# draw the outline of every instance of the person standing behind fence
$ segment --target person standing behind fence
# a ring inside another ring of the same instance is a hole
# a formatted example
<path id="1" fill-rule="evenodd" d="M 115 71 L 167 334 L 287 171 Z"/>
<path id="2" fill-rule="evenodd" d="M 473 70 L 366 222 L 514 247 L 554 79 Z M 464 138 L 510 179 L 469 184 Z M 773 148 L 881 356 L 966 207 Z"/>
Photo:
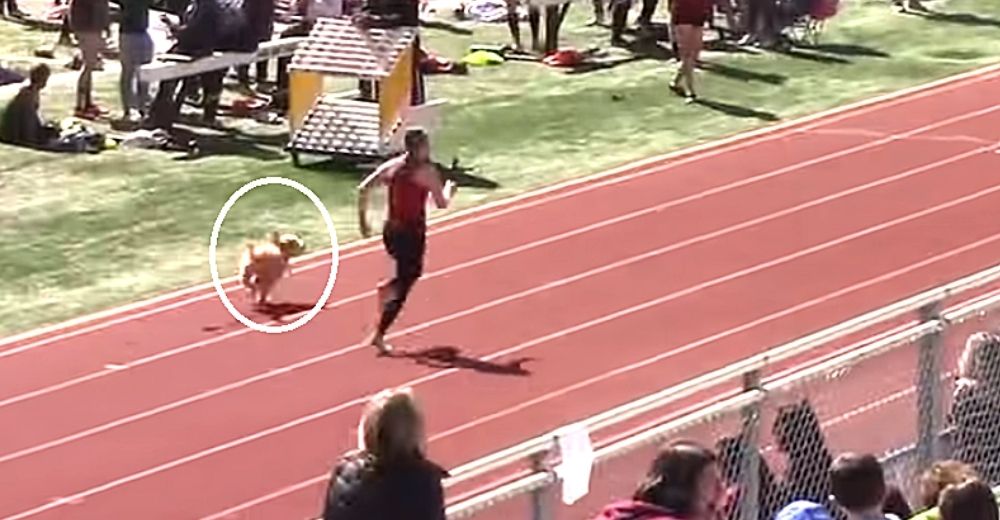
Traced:
<path id="1" fill-rule="evenodd" d="M 833 459 L 827 447 L 818 416 L 809 402 L 805 400 L 779 408 L 772 430 L 778 449 L 787 457 L 787 467 L 784 480 L 784 487 L 787 501 L 806 500 L 825 505 L 829 505 L 830 487 L 830 477 L 829 472 Z"/>
<path id="2" fill-rule="evenodd" d="M 348 454 L 334 469 L 328 488 L 322 520 L 446 520 L 442 480 L 448 473 L 426 457 L 426 441 L 424 417 L 409 389 L 382 392 L 373 398 L 365 410 L 359 428 L 359 450 Z"/>
<path id="3" fill-rule="evenodd" d="M 954 458 L 971 465 L 984 481 L 992 485 L 1000 484 L 1000 415 L 1000 336 L 990 333 L 979 333 L 970 336 L 959 363 L 959 379 L 957 384 L 952 412 L 952 420 L 954 424 Z"/>
<path id="4" fill-rule="evenodd" d="M 673 36 L 676 42 L 680 66 L 671 86 L 671 90 L 688 101 L 694 101 L 697 97 L 695 86 L 695 70 L 699 61 L 703 43 L 703 28 L 710 19 L 713 7 L 713 0 L 670 0 L 671 24 L 673 28 Z"/>
<path id="5" fill-rule="evenodd" d="M 662 448 L 653 462 L 645 478 L 636 491 L 632 500 L 617 502 L 606 507 L 594 520 L 714 520 L 719 518 L 724 507 L 725 494 L 716 453 L 693 442 L 682 441 L 673 443 Z"/>
<path id="6" fill-rule="evenodd" d="M 999 515 L 997 499 L 988 485 L 978 480 L 971 480 L 955 485 L 949 486 L 942 494 L 940 504 L 940 520 L 998 520 Z"/>
<path id="7" fill-rule="evenodd" d="M 71 0 L 69 12 L 69 19 L 70 27 L 76 37 L 82 60 L 82 65 L 77 84 L 75 115 L 80 118 L 93 119 L 103 116 L 103 111 L 93 101 L 93 88 L 92 79 L 94 71 L 100 66 L 101 54 L 105 48 L 104 32 L 108 29 L 110 21 L 110 8 L 107 0 Z"/>
<path id="8" fill-rule="evenodd" d="M 967 464 L 953 460 L 936 462 L 921 474 L 919 486 L 919 502 L 918 506 L 921 512 L 932 509 L 938 505 L 941 493 L 949 486 L 961 483 L 965 481 L 979 478 L 972 467 Z"/>
<path id="9" fill-rule="evenodd" d="M 120 92 L 123 109 L 123 119 L 130 121 L 137 115 L 143 117 L 148 107 L 149 99 L 148 83 L 140 80 L 139 70 L 142 66 L 151 62 L 153 57 L 153 42 L 149 32 L 149 16 L 151 0 L 122 0 L 121 20 L 119 27 L 119 38 L 121 70 L 120 83 Z"/>
<path id="10" fill-rule="evenodd" d="M 883 468 L 877 458 L 872 455 L 843 454 L 835 460 L 830 470 L 831 492 L 836 504 L 846 513 L 849 520 L 900 520 L 898 516 L 882 514 L 883 504 L 888 491 Z"/>

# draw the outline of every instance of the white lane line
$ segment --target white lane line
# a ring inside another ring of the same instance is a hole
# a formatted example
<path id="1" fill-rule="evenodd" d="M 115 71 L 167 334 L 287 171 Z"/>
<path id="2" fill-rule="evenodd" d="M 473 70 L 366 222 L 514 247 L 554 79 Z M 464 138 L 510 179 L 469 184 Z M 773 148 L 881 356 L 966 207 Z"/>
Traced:
<path id="1" fill-rule="evenodd" d="M 624 182 L 684 164 L 740 150 L 764 142 L 799 133 L 902 104 L 909 103 L 946 92 L 992 80 L 1000 68 L 998 64 L 853 103 L 800 118 L 634 162 L 591 175 L 562 182 L 553 185 L 453 213 L 436 220 L 430 234 L 437 234 L 508 214 L 514 211 L 573 196 L 605 185 Z M 207 291 L 205 294 L 114 319 L 75 331 L 69 331 L 52 337 L 53 342 L 139 319 L 150 315 L 175 309 L 213 297 L 211 284 L 205 283 L 49 326 L 0 339 L 1 347 L 93 322 L 165 302 L 187 294 Z M 344 245 L 342 260 L 377 251 L 376 238 Z M 318 251 L 303 258 L 303 262 L 329 255 L 327 251 Z M 613 177 L 609 182 L 590 187 L 586 184 Z M 326 265 L 320 263 L 298 268 L 310 269 Z M 656 164 L 673 159 L 681 159 L 675 164 Z M 583 184 L 583 189 L 559 192 Z M 229 285 L 235 284 L 235 277 L 224 281 Z M 636 168 L 641 170 L 625 175 L 620 175 Z M 50 342 L 48 338 L 42 338 L 39 342 Z M 554 193 L 550 198 L 544 195 Z"/>
<path id="2" fill-rule="evenodd" d="M 1000 185 L 998 185 L 869 228 L 814 246 L 678 291 L 606 315 L 484 356 L 482 360 L 489 361 L 540 345 L 658 306 L 670 301 L 758 272 L 762 271 L 871 234 L 1000 192 Z M 172 469 L 251 442 L 291 429 L 365 403 L 372 396 L 366 395 L 227 442 L 88 489 L 69 496 L 66 500 L 80 500 Z M 396 385 L 414 387 L 457 373 L 461 369 L 445 369 Z M 63 505 L 49 503 L 9 516 L 6 520 L 18 520 L 39 514 Z M 698 347 L 685 346 L 648 359 L 661 359 Z M 287 367 L 281 371 L 286 372 L 293 370 Z M 698 344 L 703 345 L 712 343 L 707 341 Z"/>
<path id="3" fill-rule="evenodd" d="M 939 121 L 896 135 L 889 136 L 810 159 L 725 185 L 716 187 L 691 195 L 672 200 L 665 203 L 576 229 L 455 265 L 425 276 L 425 280 L 431 279 L 463 269 L 478 265 L 607 226 L 676 206 L 696 201 L 758 182 L 790 173 L 805 168 L 881 146 L 966 120 L 990 114 L 1000 109 L 1000 106 L 993 106 Z M 192 345 L 204 346 L 252 332 L 241 328 L 233 332 L 185 345 L 151 356 L 145 359 L 162 359 L 191 350 Z M 58 338 L 53 337 L 0 352 L 0 359 L 25 352 L 55 342 Z M 326 308 L 334 308 L 374 296 L 374 291 L 368 291 L 363 293 L 337 300 Z M 66 382 L 70 386 L 80 380 L 95 375 L 93 374 Z M 68 334 L 76 335 L 91 331 L 79 330 Z M 293 319 L 298 315 L 293 315 L 285 317 Z M 300 272 L 307 268 L 299 267 Z"/>
<path id="4" fill-rule="evenodd" d="M 473 312 L 486 310 L 498 305 L 536 294 L 542 291 L 568 284 L 582 279 L 659 255 L 672 252 L 762 224 L 823 204 L 932 170 L 983 153 L 980 148 L 917 167 L 861 185 L 708 233 L 700 235 L 645 253 L 614 262 L 570 277 L 560 279 L 474 307 Z M 105 369 L 53 385 L 0 400 L 0 408 L 42 396 L 111 375 L 117 371 Z M 245 328 L 236 331 L 126 363 L 126 368 L 134 368 L 185 352 L 213 344 L 247 333 Z M 310 364 L 327 361 L 364 348 L 360 345 L 353 345 L 315 357 L 307 359 L 300 363 Z M 406 334 L 473 313 L 467 309 L 396 333 Z M 441 276 L 462 267 L 456 266 L 439 272 L 434 276 Z M 0 457 L 0 463 L 5 461 L 5 457 Z M 174 406 L 174 402 L 163 406 Z"/>

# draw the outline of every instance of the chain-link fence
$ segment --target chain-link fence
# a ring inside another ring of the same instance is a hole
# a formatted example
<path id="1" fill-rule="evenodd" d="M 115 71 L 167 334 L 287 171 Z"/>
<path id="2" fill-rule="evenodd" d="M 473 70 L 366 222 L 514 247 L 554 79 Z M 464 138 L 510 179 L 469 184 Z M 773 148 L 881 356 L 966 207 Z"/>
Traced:
<path id="1" fill-rule="evenodd" d="M 539 461 L 534 472 L 483 493 L 467 496 L 449 509 L 449 518 L 561 520 L 593 518 L 604 504 L 631 495 L 663 441 L 688 439 L 716 448 L 724 475 L 736 497 L 728 515 L 730 520 L 771 520 L 779 508 L 799 498 L 828 504 L 830 495 L 830 466 L 837 453 L 873 453 L 882 459 L 890 486 L 917 507 L 922 503 L 920 476 L 933 462 L 955 457 L 967 463 L 992 485 L 1000 484 L 1000 337 L 982 333 L 1000 330 L 1000 293 L 993 284 L 986 294 L 939 310 L 944 297 L 924 303 L 918 310 L 919 319 L 851 345 L 811 364 L 790 365 L 772 362 L 782 356 L 748 360 L 728 369 L 730 384 L 737 373 L 744 390 L 734 396 L 696 407 L 670 420 L 651 423 L 597 443 L 589 494 L 571 506 L 560 502 L 558 480 L 538 445 L 531 447 Z M 856 330 L 845 326 L 840 334 L 856 334 Z M 675 391 L 678 399 L 685 394 L 684 384 Z"/>

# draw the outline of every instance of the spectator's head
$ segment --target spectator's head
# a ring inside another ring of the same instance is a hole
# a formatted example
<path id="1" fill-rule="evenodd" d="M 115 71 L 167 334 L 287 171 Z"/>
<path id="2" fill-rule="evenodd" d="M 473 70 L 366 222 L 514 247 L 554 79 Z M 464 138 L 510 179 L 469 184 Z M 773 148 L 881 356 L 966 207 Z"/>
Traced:
<path id="1" fill-rule="evenodd" d="M 998 520 L 998 508 L 997 501 L 988 485 L 979 480 L 970 480 L 948 487 L 942 492 L 939 506 L 941 520 Z"/>
<path id="2" fill-rule="evenodd" d="M 835 460 L 831 468 L 831 492 L 838 505 L 850 514 L 860 515 L 875 512 L 881 512 L 883 501 L 886 495 L 886 485 L 883 469 L 880 462 L 872 455 L 843 454 Z"/>
<path id="3" fill-rule="evenodd" d="M 44 64 L 38 64 L 31 69 L 29 75 L 29 81 L 32 88 L 39 91 L 44 89 L 51 74 L 50 68 Z"/>
<path id="4" fill-rule="evenodd" d="M 1000 386 L 1000 335 L 984 332 L 980 332 L 970 336 L 967 341 L 959 363 L 959 376 L 964 379 L 975 383 Z"/>
<path id="5" fill-rule="evenodd" d="M 772 429 L 778 448 L 791 458 L 808 457 L 826 453 L 825 441 L 818 416 L 808 401 L 804 400 L 798 403 L 782 406 L 779 410 Z"/>
<path id="6" fill-rule="evenodd" d="M 950 460 L 936 462 L 920 476 L 920 505 L 922 509 L 930 509 L 938 505 L 942 491 L 949 486 L 961 483 L 967 480 L 978 478 L 973 468 L 967 464 L 957 461 Z"/>
<path id="7" fill-rule="evenodd" d="M 682 441 L 671 444 L 661 449 L 653 463 L 645 480 L 635 494 L 634 499 L 662 507 L 683 518 L 709 518 L 719 507 L 724 492 L 715 453 L 695 443 Z"/>
<path id="8" fill-rule="evenodd" d="M 832 516 L 822 505 L 806 501 L 795 501 L 785 507 L 776 515 L 775 520 L 832 520 Z"/>
<path id="9" fill-rule="evenodd" d="M 404 137 L 404 145 L 409 158 L 416 162 L 425 162 L 430 160 L 430 153 L 429 138 L 427 134 L 423 129 L 415 128 L 407 131 Z"/>
<path id="10" fill-rule="evenodd" d="M 424 456 L 425 435 L 423 415 L 409 389 L 383 391 L 374 397 L 366 408 L 359 427 L 360 447 L 375 459 L 378 464 L 392 464 L 399 461 L 410 460 Z"/>

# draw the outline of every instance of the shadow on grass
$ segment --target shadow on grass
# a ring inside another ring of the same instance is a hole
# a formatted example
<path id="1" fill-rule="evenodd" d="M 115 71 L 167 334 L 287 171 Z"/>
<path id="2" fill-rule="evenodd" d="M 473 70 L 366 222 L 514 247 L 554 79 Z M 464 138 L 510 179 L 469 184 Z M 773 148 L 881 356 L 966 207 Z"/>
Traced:
<path id="1" fill-rule="evenodd" d="M 715 100 L 710 100 L 702 98 L 698 98 L 694 103 L 699 105 L 730 116 L 741 118 L 752 118 L 770 122 L 774 122 L 780 119 L 777 115 L 770 112 L 762 111 Z"/>
<path id="2" fill-rule="evenodd" d="M 498 183 L 486 178 L 474 175 L 470 172 L 474 171 L 474 168 L 461 166 L 456 159 L 451 166 L 445 166 L 441 164 L 436 164 L 444 177 L 453 181 L 460 187 L 467 187 L 471 188 L 493 190 L 501 187 Z"/>
<path id="3" fill-rule="evenodd" d="M 782 48 L 777 51 L 784 55 L 794 58 L 825 64 L 850 64 L 851 61 L 839 56 L 831 55 L 818 52 L 810 52 L 807 47 L 794 47 L 792 48 Z"/>
<path id="4" fill-rule="evenodd" d="M 910 14 L 923 17 L 933 21 L 937 21 L 956 24 L 977 27 L 989 27 L 1000 28 L 1000 20 L 993 18 L 985 17 L 970 13 L 949 13 L 934 11 L 921 12 L 919 11 L 906 11 Z"/>
<path id="5" fill-rule="evenodd" d="M 827 44 L 808 45 L 800 47 L 808 50 L 829 55 L 857 57 L 889 58 L 891 55 L 880 50 L 860 45 L 831 43 Z"/>
<path id="6" fill-rule="evenodd" d="M 435 29 L 457 35 L 466 36 L 470 36 L 475 33 L 470 29 L 464 28 L 441 20 L 428 21 L 420 20 L 420 26 L 431 29 Z"/>
<path id="7" fill-rule="evenodd" d="M 702 62 L 699 67 L 708 72 L 720 75 L 728 78 L 746 82 L 757 82 L 775 85 L 779 85 L 783 84 L 787 81 L 787 77 L 781 74 L 763 73 L 719 63 L 709 62 Z"/>
<path id="8" fill-rule="evenodd" d="M 175 126 L 172 132 L 176 140 L 183 142 L 190 140 L 196 141 L 200 150 L 199 156 L 214 156 L 225 155 L 254 158 L 260 160 L 277 160 L 288 157 L 282 150 L 288 139 L 286 134 L 251 134 L 238 129 L 228 127 L 208 129 L 203 127 L 199 127 L 192 121 L 184 117 L 178 122 L 186 127 Z M 195 160 L 199 157 L 178 156 L 175 160 L 182 161 L 188 161 Z"/>
<path id="9" fill-rule="evenodd" d="M 528 376 L 532 373 L 522 366 L 526 363 L 534 359 L 529 357 L 516 358 L 509 361 L 498 363 L 484 360 L 463 354 L 458 347 L 450 346 L 436 346 L 427 348 L 408 351 L 398 351 L 389 356 L 393 358 L 413 360 L 416 364 L 437 369 L 454 369 L 465 370 L 494 375 Z"/>

